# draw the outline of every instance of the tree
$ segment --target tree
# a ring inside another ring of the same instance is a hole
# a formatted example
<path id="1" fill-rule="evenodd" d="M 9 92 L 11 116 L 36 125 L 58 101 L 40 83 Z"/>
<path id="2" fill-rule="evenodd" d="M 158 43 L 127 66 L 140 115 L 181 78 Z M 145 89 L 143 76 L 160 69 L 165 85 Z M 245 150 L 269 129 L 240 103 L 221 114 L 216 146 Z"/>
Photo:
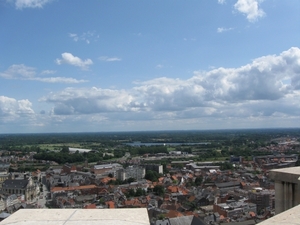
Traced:
<path id="1" fill-rule="evenodd" d="M 162 196 L 164 195 L 165 191 L 164 187 L 161 185 L 156 185 L 153 190 L 155 193 L 156 194 Z"/>
<path id="2" fill-rule="evenodd" d="M 136 179 L 131 177 L 127 179 L 127 183 L 131 183 L 136 181 Z"/>
<path id="3" fill-rule="evenodd" d="M 135 193 L 134 189 L 129 189 L 128 192 L 125 193 L 125 194 L 127 198 L 135 196 L 136 193 Z"/>
<path id="4" fill-rule="evenodd" d="M 146 194 L 144 189 L 140 188 L 137 188 L 135 194 L 136 197 L 142 196 Z"/>
<path id="5" fill-rule="evenodd" d="M 61 153 L 69 153 L 69 147 L 67 146 L 63 146 L 61 150 Z"/>
<path id="6" fill-rule="evenodd" d="M 158 180 L 158 179 L 160 176 L 160 174 L 155 171 L 149 170 L 148 170 L 145 175 L 145 179 L 149 180 L 153 182 L 159 181 Z"/>
<path id="7" fill-rule="evenodd" d="M 196 177 L 195 182 L 196 187 L 197 186 L 201 185 L 203 179 L 200 175 L 199 177 Z"/>

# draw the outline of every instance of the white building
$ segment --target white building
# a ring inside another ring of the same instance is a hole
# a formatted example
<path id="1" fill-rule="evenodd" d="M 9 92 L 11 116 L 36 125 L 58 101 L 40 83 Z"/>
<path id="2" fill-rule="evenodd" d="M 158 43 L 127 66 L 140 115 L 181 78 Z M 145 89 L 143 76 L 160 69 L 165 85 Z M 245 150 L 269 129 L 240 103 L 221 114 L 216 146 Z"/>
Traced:
<path id="1" fill-rule="evenodd" d="M 136 179 L 137 181 L 143 179 L 145 176 L 145 168 L 143 167 L 138 167 L 130 166 L 125 169 L 121 169 L 116 172 L 116 178 L 122 180 L 122 181 L 127 179 L 132 178 Z"/>

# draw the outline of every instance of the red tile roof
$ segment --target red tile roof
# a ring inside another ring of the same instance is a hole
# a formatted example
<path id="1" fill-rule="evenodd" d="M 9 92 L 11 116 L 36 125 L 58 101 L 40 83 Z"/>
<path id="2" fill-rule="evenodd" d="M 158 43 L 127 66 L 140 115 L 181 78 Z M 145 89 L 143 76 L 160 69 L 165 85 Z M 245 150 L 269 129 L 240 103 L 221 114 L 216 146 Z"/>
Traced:
<path id="1" fill-rule="evenodd" d="M 86 209 L 96 209 L 96 204 L 90 204 L 88 205 L 87 205 L 83 208 Z"/>
<path id="2" fill-rule="evenodd" d="M 109 208 L 115 208 L 115 203 L 113 201 L 109 201 L 105 203 L 108 207 Z"/>

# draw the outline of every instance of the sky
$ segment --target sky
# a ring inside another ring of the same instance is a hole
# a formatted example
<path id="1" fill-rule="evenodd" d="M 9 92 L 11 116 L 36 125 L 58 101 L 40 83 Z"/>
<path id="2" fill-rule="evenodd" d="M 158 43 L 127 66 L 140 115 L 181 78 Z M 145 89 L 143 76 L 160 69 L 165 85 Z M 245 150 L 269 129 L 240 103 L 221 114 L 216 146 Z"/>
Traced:
<path id="1" fill-rule="evenodd" d="M 0 133 L 94 132 L 173 130 L 191 130 L 300 127 L 300 0 L 188 0 L 130 0 L 126 1 L 114 0 L 0 0 Z"/>

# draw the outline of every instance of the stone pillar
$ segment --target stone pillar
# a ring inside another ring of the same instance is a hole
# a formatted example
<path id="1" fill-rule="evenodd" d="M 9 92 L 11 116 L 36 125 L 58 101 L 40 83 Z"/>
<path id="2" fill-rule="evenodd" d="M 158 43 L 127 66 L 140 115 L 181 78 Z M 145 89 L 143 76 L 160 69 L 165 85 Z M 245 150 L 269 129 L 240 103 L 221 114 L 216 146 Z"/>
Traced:
<path id="1" fill-rule="evenodd" d="M 300 186 L 299 184 L 295 184 L 294 187 L 294 197 L 293 206 L 299 205 L 300 203 Z"/>
<path id="2" fill-rule="evenodd" d="M 288 196 L 287 203 L 288 201 L 288 206 L 285 210 L 289 209 L 293 207 L 293 187 L 292 189 L 293 184 L 288 182 L 287 181 L 288 188 L 287 186 L 288 190 Z"/>
<path id="3" fill-rule="evenodd" d="M 279 181 L 275 181 L 275 213 L 277 214 L 283 211 L 284 211 L 284 182 Z"/>
<path id="4" fill-rule="evenodd" d="M 286 182 L 282 182 L 283 186 L 283 200 L 282 198 L 283 202 L 283 210 L 281 211 L 285 211 L 288 207 L 288 187 Z"/>

